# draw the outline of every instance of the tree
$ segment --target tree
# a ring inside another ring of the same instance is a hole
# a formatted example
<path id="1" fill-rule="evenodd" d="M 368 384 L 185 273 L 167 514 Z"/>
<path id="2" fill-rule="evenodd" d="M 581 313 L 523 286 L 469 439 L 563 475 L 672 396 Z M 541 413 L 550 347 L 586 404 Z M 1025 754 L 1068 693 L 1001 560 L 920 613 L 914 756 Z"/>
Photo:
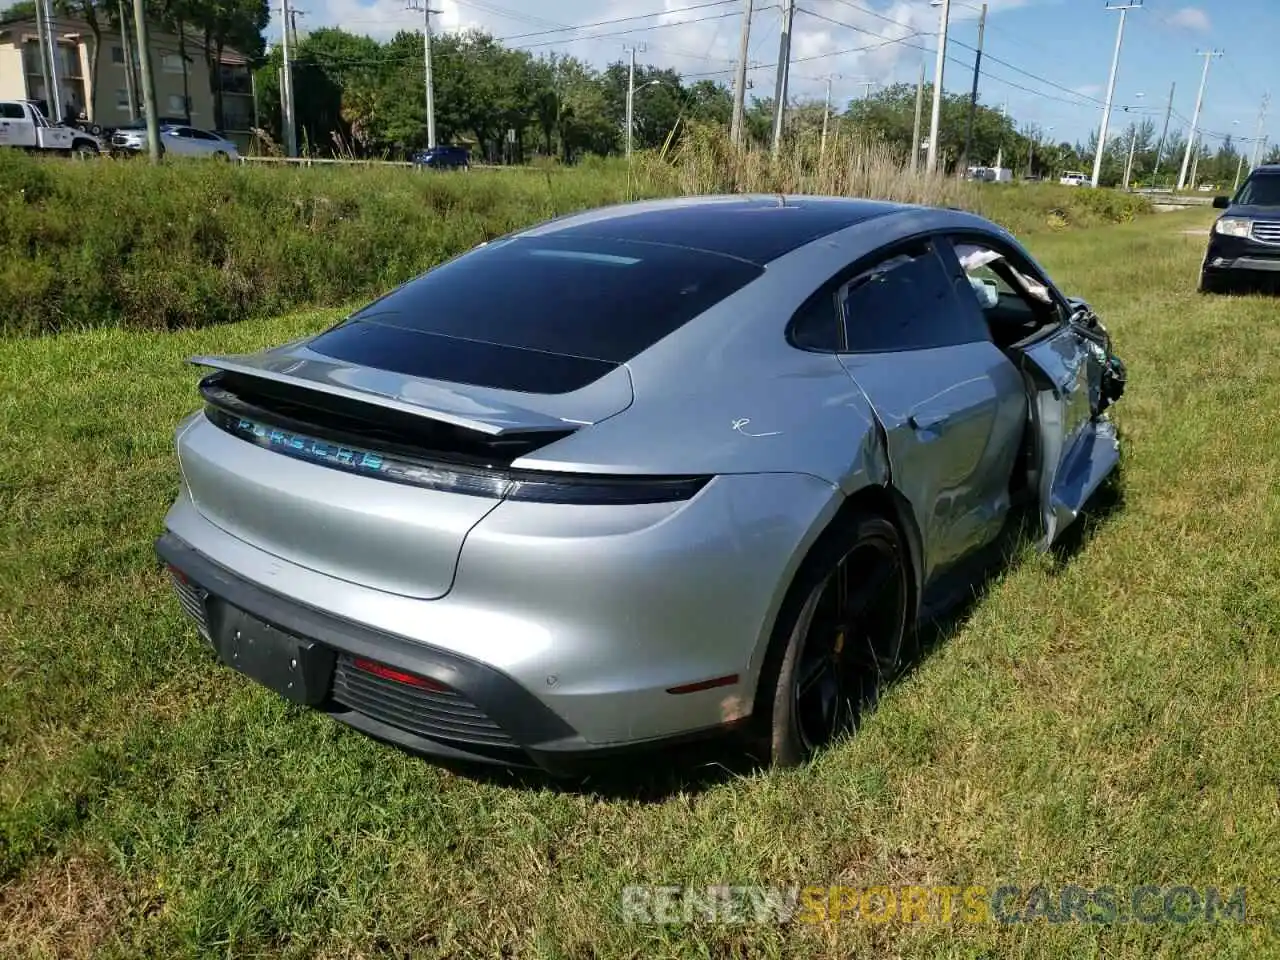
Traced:
<path id="1" fill-rule="evenodd" d="M 881 137 L 896 149 L 904 160 L 910 155 L 915 110 L 916 90 L 914 84 L 898 83 L 882 89 L 867 97 L 849 102 L 844 117 L 867 134 Z M 978 103 L 975 110 L 968 162 L 972 165 L 993 165 L 1000 156 L 1007 167 L 1025 168 L 1030 159 L 1030 141 L 1016 129 L 1014 122 L 999 111 Z M 963 152 L 970 102 L 968 94 L 944 94 L 940 107 L 939 155 L 957 163 Z M 932 84 L 926 84 L 924 94 L 926 104 L 932 101 Z"/>
<path id="2" fill-rule="evenodd" d="M 55 12 L 84 22 L 90 33 L 89 58 L 90 93 L 87 103 L 82 105 L 89 120 L 97 121 L 96 105 L 98 89 L 96 81 L 102 43 L 102 32 L 104 23 L 118 26 L 117 6 L 105 0 L 57 0 L 53 5 Z"/>
<path id="3" fill-rule="evenodd" d="M 0 23 L 32 20 L 36 19 L 36 5 L 35 0 L 17 0 L 4 8 L 0 10 Z"/>
<path id="4" fill-rule="evenodd" d="M 253 62 L 261 58 L 265 47 L 263 33 L 271 17 L 267 0 L 201 0 L 193 9 L 193 20 L 202 33 L 205 63 L 214 100 L 215 126 L 220 129 L 225 125 L 223 109 L 224 99 L 223 73 L 221 62 L 227 48 L 233 48 Z"/>

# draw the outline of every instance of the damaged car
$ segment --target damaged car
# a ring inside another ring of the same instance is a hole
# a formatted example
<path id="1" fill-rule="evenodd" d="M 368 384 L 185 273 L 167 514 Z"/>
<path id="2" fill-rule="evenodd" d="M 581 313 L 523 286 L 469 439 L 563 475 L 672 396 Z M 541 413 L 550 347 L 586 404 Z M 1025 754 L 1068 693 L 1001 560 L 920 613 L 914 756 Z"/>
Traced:
<path id="1" fill-rule="evenodd" d="M 852 726 L 869 684 L 895 671 L 917 626 L 970 594 L 978 565 L 1018 516 L 1032 516 L 1041 547 L 1058 541 L 1119 462 L 1120 448 L 1108 410 L 1122 395 L 1126 376 L 1105 328 L 1087 304 L 1063 294 L 1009 232 L 972 213 L 859 199 L 733 196 L 638 202 L 559 218 L 484 244 L 432 269 L 314 336 L 251 355 L 199 356 L 201 405 L 176 430 L 180 488 L 156 547 L 183 607 L 218 658 L 292 701 L 324 711 L 367 734 L 429 756 L 569 771 L 585 759 L 735 730 L 777 765 L 801 763 Z"/>

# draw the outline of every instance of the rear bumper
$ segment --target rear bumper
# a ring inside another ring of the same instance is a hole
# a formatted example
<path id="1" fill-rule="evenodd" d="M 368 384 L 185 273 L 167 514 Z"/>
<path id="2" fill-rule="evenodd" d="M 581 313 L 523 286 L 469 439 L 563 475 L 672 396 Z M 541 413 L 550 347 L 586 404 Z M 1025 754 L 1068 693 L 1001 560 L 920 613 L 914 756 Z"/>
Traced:
<path id="1" fill-rule="evenodd" d="M 196 621 L 202 635 L 218 651 L 220 624 L 226 606 L 241 611 L 293 637 L 314 641 L 336 654 L 339 666 L 332 688 L 318 709 L 375 738 L 434 759 L 538 768 L 556 774 L 572 773 L 588 762 L 639 749 L 651 749 L 691 739 L 728 733 L 735 724 L 728 723 L 652 740 L 620 745 L 593 745 L 514 679 L 483 663 L 317 610 L 258 586 L 220 566 L 169 531 L 156 541 L 157 556 L 180 579 L 179 597 L 185 611 Z M 348 664 L 361 657 L 445 685 L 458 696 L 442 708 L 428 706 L 407 720 L 412 693 L 366 675 L 355 676 Z M 449 717 L 466 716 L 479 729 L 474 733 L 459 732 L 455 723 L 443 730 L 435 720 L 446 712 Z"/>

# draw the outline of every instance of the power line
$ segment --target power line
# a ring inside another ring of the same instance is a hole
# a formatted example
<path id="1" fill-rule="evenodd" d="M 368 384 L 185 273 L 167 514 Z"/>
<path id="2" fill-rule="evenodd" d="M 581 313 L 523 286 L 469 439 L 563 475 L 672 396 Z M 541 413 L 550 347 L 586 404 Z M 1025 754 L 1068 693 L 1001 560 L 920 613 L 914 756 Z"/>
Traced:
<path id="1" fill-rule="evenodd" d="M 908 37 L 891 39 L 878 43 L 790 59 L 792 64 L 807 62 L 871 51 L 895 44 L 903 43 L 907 40 L 919 36 L 917 32 Z M 721 75 L 732 71 L 726 70 L 682 74 L 686 78 L 695 78 Z M 777 61 L 768 63 L 753 63 L 748 65 L 748 71 L 753 71 L 773 69 L 777 67 Z M 826 79 L 819 77 L 801 77 L 804 79 L 817 81 Z"/>
<path id="2" fill-rule="evenodd" d="M 497 38 L 500 42 L 505 42 L 567 31 L 575 32 L 580 30 L 613 25 L 679 13 L 688 12 L 715 7 L 720 7 L 732 4 L 736 5 L 739 0 L 709 0 L 705 2 L 643 14 L 633 15 L 553 30 L 545 30 Z M 679 25 L 677 24 L 660 24 L 656 26 Z"/>
<path id="3" fill-rule="evenodd" d="M 1027 88 L 1024 84 L 1004 78 L 987 70 L 983 72 L 984 77 L 1012 87 L 1024 93 L 1076 107 L 1102 105 L 1101 101 L 1054 83 L 985 53 L 984 58 L 1015 70 L 1031 78 L 1054 87 L 1078 99 L 1069 100 L 1036 90 Z M 834 25 L 841 26 L 874 36 L 882 36 L 862 27 L 821 14 L 804 7 L 798 7 L 799 11 Z M 917 32 L 901 38 L 896 38 L 887 42 L 896 43 L 931 54 L 936 52 L 936 46 L 932 48 L 907 42 L 922 35 Z M 973 70 L 973 64 L 948 54 L 947 61 L 963 67 L 968 71 Z M 949 45 L 953 43 L 976 52 L 976 48 L 950 38 Z M 878 14 L 880 19 L 902 26 L 902 24 Z M 851 4 L 846 0 L 839 0 L 855 9 L 862 9 Z"/>
<path id="4" fill-rule="evenodd" d="M 988 53 L 983 53 L 984 60 L 989 60 L 1045 85 L 1079 98 L 1097 106 L 1104 106 L 1103 101 L 1060 84 L 1026 70 Z M 959 40 L 953 38 L 951 42 L 968 50 L 976 52 L 977 48 Z"/>
<path id="5" fill-rule="evenodd" d="M 736 12 L 729 12 L 673 22 L 645 25 L 584 36 L 558 38 L 527 43 L 510 43 L 512 37 L 493 38 L 498 42 L 506 44 L 513 49 L 531 50 L 544 47 L 593 41 L 628 36 L 634 33 L 714 21 L 736 16 Z M 305 57 L 315 60 L 355 65 L 369 65 L 415 61 L 421 58 L 415 54 L 394 54 L 376 57 L 352 57 L 334 54 L 327 51 L 309 50 Z M 694 58 L 703 59 L 697 54 L 688 54 Z"/>

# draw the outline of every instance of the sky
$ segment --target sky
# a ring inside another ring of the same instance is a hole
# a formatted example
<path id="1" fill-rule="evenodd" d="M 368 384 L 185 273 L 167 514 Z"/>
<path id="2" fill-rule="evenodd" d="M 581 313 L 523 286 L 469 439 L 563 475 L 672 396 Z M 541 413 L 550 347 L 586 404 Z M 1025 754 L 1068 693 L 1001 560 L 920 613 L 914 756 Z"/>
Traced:
<path id="1" fill-rule="evenodd" d="M 1150 117 L 1161 129 L 1174 85 L 1171 132 L 1189 130 L 1205 61 L 1200 52 L 1221 51 L 1211 59 L 1199 126 L 1212 148 L 1227 132 L 1238 138 L 1255 138 L 1280 34 L 1280 0 L 1147 0 L 1127 13 L 1110 130 L 1112 137 L 1135 117 Z M 707 77 L 731 84 L 741 34 L 744 0 L 431 0 L 433 32 L 478 28 L 535 54 L 570 53 L 600 67 L 627 57 L 627 46 L 643 47 L 637 61 L 678 70 L 688 80 Z M 1036 124 L 1054 141 L 1084 141 L 1098 128 L 1121 15 L 1104 0 L 989 0 L 979 98 L 986 105 L 1006 108 L 1018 125 Z M 926 0 L 796 0 L 791 52 L 790 96 L 822 99 L 830 76 L 833 103 L 841 107 L 879 84 L 916 81 L 922 62 L 930 81 L 934 74 L 940 11 Z M 299 31 L 332 25 L 385 40 L 401 29 L 420 29 L 424 15 L 407 8 L 406 0 L 291 0 L 299 13 Z M 772 97 L 782 19 L 781 0 L 755 0 L 749 51 L 751 94 Z M 948 91 L 967 92 L 971 86 L 981 0 L 952 0 L 945 87 Z M 1280 130 L 1279 101 L 1269 110 L 1262 134 L 1275 144 Z M 275 6 L 267 42 L 279 40 L 279 2 Z M 1113 7 L 1139 0 L 1109 0 Z"/>

